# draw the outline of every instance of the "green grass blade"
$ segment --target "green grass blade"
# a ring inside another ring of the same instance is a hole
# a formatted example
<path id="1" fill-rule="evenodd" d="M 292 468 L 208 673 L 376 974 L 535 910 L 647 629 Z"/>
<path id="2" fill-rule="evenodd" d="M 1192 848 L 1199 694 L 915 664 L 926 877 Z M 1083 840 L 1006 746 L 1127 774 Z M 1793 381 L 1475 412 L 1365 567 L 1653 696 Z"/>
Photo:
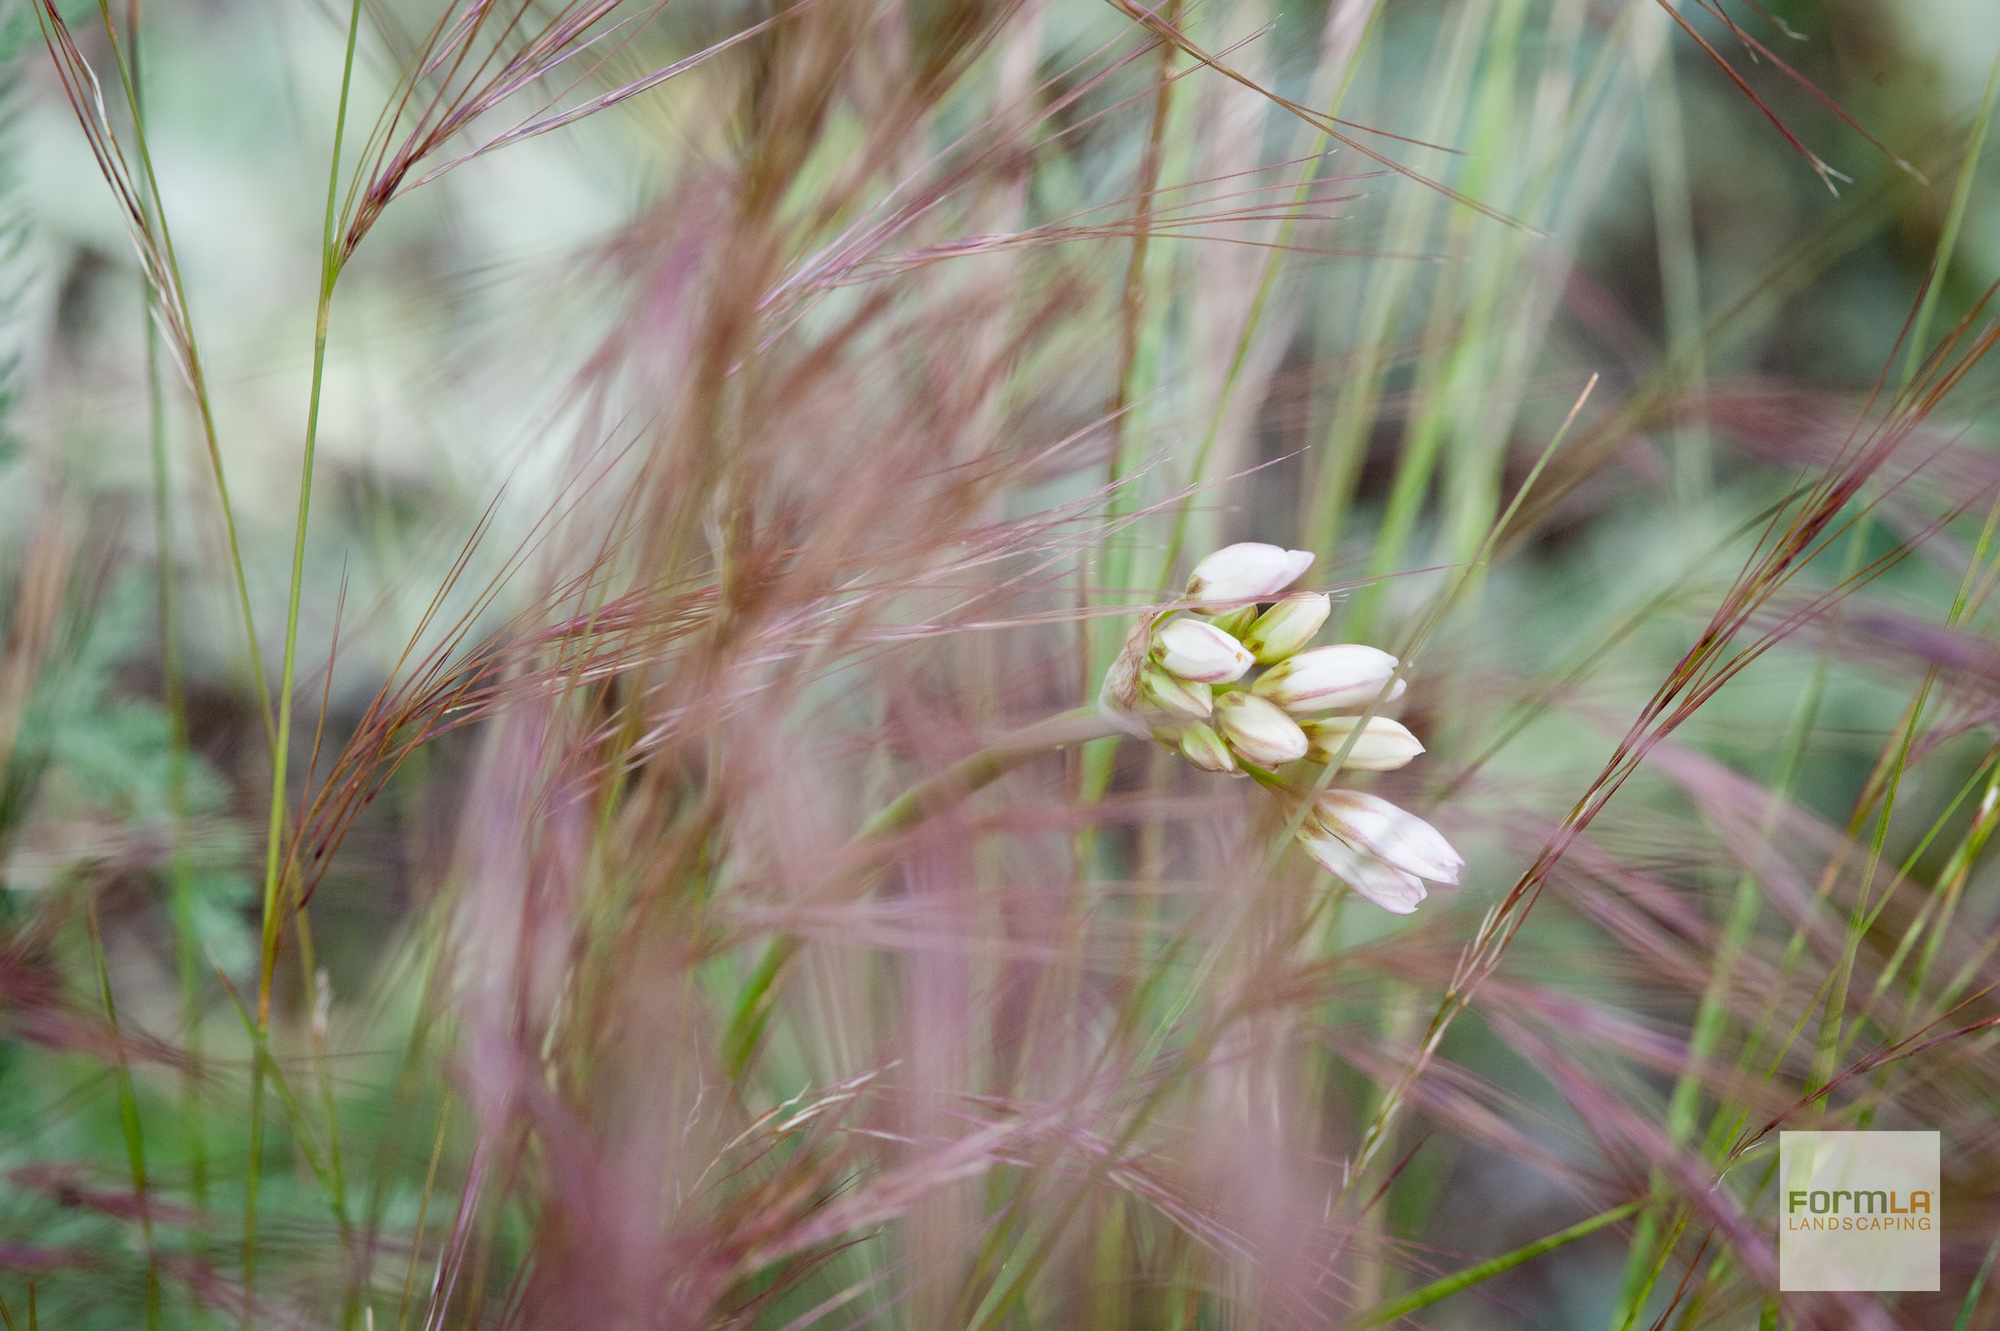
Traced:
<path id="1" fill-rule="evenodd" d="M 159 1262 L 155 1247 L 143 1129 L 129 1066 L 125 1055 L 98 914 L 96 897 L 93 892 L 85 902 L 86 924 L 105 1018 L 116 1047 L 114 1074 L 119 1113 L 128 1166 L 136 1197 L 146 1262 L 145 1315 L 148 1331 L 156 1331 L 161 1324 L 161 1299 Z"/>
<path id="2" fill-rule="evenodd" d="M 1358 1331 L 1390 1323 L 1485 1282 L 1529 1261 L 1633 1216 L 1644 1204 L 1643 1198 L 1614 1207 L 1560 1231 L 1366 1310 L 1355 1320 L 1347 1324 L 1348 1331 Z"/>
<path id="3" fill-rule="evenodd" d="M 302 599 L 305 547 L 310 510 L 331 303 L 343 259 L 333 243 L 343 142 L 361 15 L 361 0 L 354 0 L 350 10 L 324 212 L 320 279 L 308 403 L 277 710 L 263 889 L 260 958 L 256 1003 L 250 1140 L 247 1148 L 244 1265 L 245 1293 L 242 1315 L 244 1331 L 253 1326 L 256 1229 L 255 1201 L 261 1168 L 262 1090 L 267 1067 L 271 996 L 281 923 L 282 854 L 298 627 Z"/>
<path id="4" fill-rule="evenodd" d="M 1914 379 L 1924 359 L 1929 328 L 1954 255 L 1959 234 L 1971 197 L 1973 181 L 2000 91 L 2000 53 L 1996 55 L 1971 132 L 1960 171 L 1939 238 L 1931 272 L 1910 329 L 1902 373 L 1902 387 L 1906 388 Z"/>
<path id="5" fill-rule="evenodd" d="M 1972 1281 L 1953 1326 L 1953 1331 L 1969 1331 L 1971 1320 L 1995 1263 L 1996 1257 L 2000 1257 L 2000 1237 L 1996 1237 L 1995 1241 L 1989 1247 Z"/>

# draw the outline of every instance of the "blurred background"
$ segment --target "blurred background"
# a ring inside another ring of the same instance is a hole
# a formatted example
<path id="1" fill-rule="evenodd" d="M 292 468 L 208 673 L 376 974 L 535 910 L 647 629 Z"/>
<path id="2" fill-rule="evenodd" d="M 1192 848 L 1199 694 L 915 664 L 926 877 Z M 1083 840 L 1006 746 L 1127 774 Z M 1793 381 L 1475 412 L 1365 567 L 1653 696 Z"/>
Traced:
<path id="1" fill-rule="evenodd" d="M 1989 1326 L 2000 1200 L 1993 814 L 1999 755 L 1991 284 L 2000 281 L 2000 167 L 1986 138 L 2000 56 L 1995 0 L 1454 0 L 586 2 L 19 0 L 3 12 L 0 147 L 0 1312 L 22 1326 Z M 1288 849 L 1283 802 L 1134 737 L 1054 744 L 967 779 L 966 756 L 1093 701 L 1139 610 L 1170 600 L 1202 553 L 1244 539 L 1313 551 L 1334 640 L 1376 644 L 1410 665 L 1399 715 L 1429 752 L 1369 786 L 1433 822 L 1469 862 L 1411 918 L 1387 915 Z M 1940 1129 L 1946 1141 L 1940 1292 L 1776 1297 L 1777 1127 Z M 921 820 L 874 837 L 870 816 L 940 772 Z"/>

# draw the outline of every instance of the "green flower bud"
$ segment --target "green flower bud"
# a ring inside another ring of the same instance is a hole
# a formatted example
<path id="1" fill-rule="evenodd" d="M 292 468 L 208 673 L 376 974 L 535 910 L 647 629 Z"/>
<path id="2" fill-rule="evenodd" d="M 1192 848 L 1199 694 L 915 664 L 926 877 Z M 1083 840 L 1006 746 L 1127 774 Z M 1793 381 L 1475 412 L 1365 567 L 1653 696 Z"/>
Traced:
<path id="1" fill-rule="evenodd" d="M 1212 616 L 1209 621 L 1216 627 L 1240 640 L 1258 618 L 1257 606 L 1254 602 Z"/>
<path id="2" fill-rule="evenodd" d="M 1210 726 L 1197 722 L 1182 729 L 1179 739 L 1179 746 L 1184 756 L 1197 767 L 1207 771 L 1219 773 L 1236 773 L 1239 769 L 1234 757 L 1222 739 Z"/>
<path id="3" fill-rule="evenodd" d="M 1238 635 L 1246 649 L 1252 653 L 1259 664 L 1272 665 L 1289 657 L 1310 641 L 1324 623 L 1330 612 L 1330 598 L 1323 593 L 1302 592 L 1287 596 L 1257 618 L 1247 631 Z"/>
<path id="4" fill-rule="evenodd" d="M 1145 701 L 1174 715 L 1199 721 L 1207 719 L 1212 714 L 1212 690 L 1209 684 L 1182 679 L 1155 665 L 1149 665 L 1141 676 L 1140 692 Z"/>
<path id="5" fill-rule="evenodd" d="M 1238 756 L 1261 767 L 1270 768 L 1304 757 L 1308 748 L 1306 736 L 1297 724 L 1275 705 L 1250 693 L 1233 691 L 1214 701 L 1214 722 Z"/>

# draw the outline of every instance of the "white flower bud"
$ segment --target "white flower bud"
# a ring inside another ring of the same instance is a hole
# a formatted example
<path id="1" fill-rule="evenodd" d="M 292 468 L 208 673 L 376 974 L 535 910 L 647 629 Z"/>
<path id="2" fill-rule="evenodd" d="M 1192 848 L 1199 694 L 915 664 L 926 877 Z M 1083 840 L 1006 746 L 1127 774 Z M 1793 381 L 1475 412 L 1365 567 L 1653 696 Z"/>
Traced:
<path id="1" fill-rule="evenodd" d="M 1196 722 L 1182 730 L 1179 740 L 1180 751 L 1194 765 L 1206 771 L 1221 773 L 1235 773 L 1239 769 L 1234 757 L 1224 742 L 1210 726 Z"/>
<path id="2" fill-rule="evenodd" d="M 1401 767 L 1426 750 L 1413 734 L 1398 721 L 1378 716 L 1370 719 L 1342 762 L 1343 770 L 1368 771 L 1389 771 Z M 1335 716 L 1302 723 L 1310 744 L 1310 756 L 1319 762 L 1330 763 L 1338 756 L 1359 723 L 1360 718 Z"/>
<path id="3" fill-rule="evenodd" d="M 1230 545 L 1207 556 L 1196 565 L 1187 584 L 1186 597 L 1197 604 L 1255 601 L 1269 598 L 1297 580 L 1315 560 L 1311 551 L 1289 551 L 1270 544 L 1248 542 Z"/>
<path id="4" fill-rule="evenodd" d="M 1180 679 L 1156 665 L 1149 665 L 1140 679 L 1140 694 L 1147 702 L 1174 715 L 1195 720 L 1205 720 L 1212 714 L 1212 689 L 1208 684 Z"/>
<path id="5" fill-rule="evenodd" d="M 1399 870 L 1432 881 L 1455 884 L 1465 861 L 1443 836 L 1427 822 L 1374 795 L 1352 790 L 1330 790 L 1319 796 L 1314 812 L 1326 832 Z"/>
<path id="6" fill-rule="evenodd" d="M 1258 663 L 1268 665 L 1281 661 L 1298 651 L 1318 632 L 1330 613 L 1330 598 L 1324 593 L 1301 592 L 1286 597 L 1260 616 L 1240 638 L 1245 648 L 1253 654 Z"/>
<path id="7" fill-rule="evenodd" d="M 1254 658 L 1230 635 L 1201 620 L 1183 617 L 1175 619 L 1159 629 L 1154 638 L 1154 647 L 1161 663 L 1167 671 L 1185 680 L 1207 684 L 1228 683 L 1240 678 L 1254 663 Z"/>
<path id="8" fill-rule="evenodd" d="M 1359 644 L 1340 644 L 1306 651 L 1286 659 L 1261 676 L 1252 688 L 1256 694 L 1294 713 L 1309 713 L 1364 706 L 1375 701 L 1391 678 L 1398 663 L 1394 657 L 1375 648 Z M 1403 681 L 1397 680 L 1385 700 L 1397 697 L 1405 690 Z"/>
<path id="9" fill-rule="evenodd" d="M 1214 701 L 1214 723 L 1239 756 L 1262 767 L 1271 768 L 1304 757 L 1308 747 L 1305 734 L 1293 720 L 1277 707 L 1253 694 L 1233 690 Z"/>
<path id="10" fill-rule="evenodd" d="M 1297 836 L 1302 847 L 1313 859 L 1364 897 L 1394 914 L 1412 914 L 1428 894 L 1419 878 L 1354 849 L 1309 820 Z"/>

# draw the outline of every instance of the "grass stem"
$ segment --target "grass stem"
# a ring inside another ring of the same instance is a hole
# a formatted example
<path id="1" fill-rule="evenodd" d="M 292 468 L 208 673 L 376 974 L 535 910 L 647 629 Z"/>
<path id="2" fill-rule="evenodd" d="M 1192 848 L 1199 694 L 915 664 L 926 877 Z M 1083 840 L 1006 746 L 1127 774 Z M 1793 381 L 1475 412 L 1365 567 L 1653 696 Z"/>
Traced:
<path id="1" fill-rule="evenodd" d="M 343 141 L 363 0 L 353 0 L 349 16 L 323 222 L 321 265 L 310 382 L 277 709 L 262 904 L 260 956 L 256 1002 L 244 1232 L 244 1298 L 242 1324 L 245 1331 L 253 1325 L 257 1203 L 261 1169 L 264 1078 L 268 1060 L 272 989 L 282 921 L 283 842 L 298 627 L 331 304 L 343 259 L 334 235 Z"/>

